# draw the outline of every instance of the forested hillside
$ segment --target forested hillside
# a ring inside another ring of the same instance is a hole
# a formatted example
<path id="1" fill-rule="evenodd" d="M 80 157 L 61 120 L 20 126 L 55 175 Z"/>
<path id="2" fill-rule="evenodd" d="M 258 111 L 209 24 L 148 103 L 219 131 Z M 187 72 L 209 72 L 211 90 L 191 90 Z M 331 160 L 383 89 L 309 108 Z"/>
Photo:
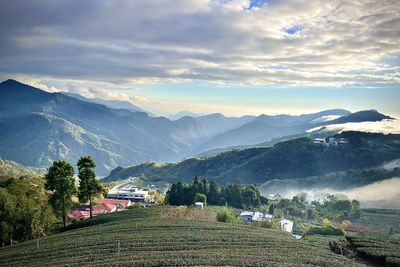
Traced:
<path id="1" fill-rule="evenodd" d="M 0 159 L 0 181 L 2 181 L 6 180 L 10 178 L 18 178 L 23 177 L 28 179 L 34 182 L 36 185 L 39 181 L 41 185 L 43 180 L 40 176 L 44 174 L 45 170 L 46 169 L 41 169 L 29 167 L 24 166 L 13 161 Z"/>
<path id="2" fill-rule="evenodd" d="M 126 168 L 116 168 L 103 181 L 110 181 L 124 179 L 134 176 L 139 176 L 150 181 L 174 181 L 179 180 L 186 181 L 190 180 L 196 175 L 207 178 L 213 178 L 222 183 L 227 183 L 237 179 L 246 184 L 255 183 L 262 183 L 275 179 L 289 179 L 304 178 L 312 176 L 322 176 L 328 173 L 356 169 L 363 169 L 378 165 L 388 161 L 400 158 L 400 135 L 389 135 L 355 132 L 345 132 L 335 137 L 348 139 L 349 143 L 337 146 L 331 145 L 315 144 L 310 138 L 302 138 L 281 142 L 272 147 L 258 148 L 251 148 L 223 153 L 217 156 L 204 159 L 194 158 L 186 160 L 176 164 L 162 164 L 148 163 Z"/>

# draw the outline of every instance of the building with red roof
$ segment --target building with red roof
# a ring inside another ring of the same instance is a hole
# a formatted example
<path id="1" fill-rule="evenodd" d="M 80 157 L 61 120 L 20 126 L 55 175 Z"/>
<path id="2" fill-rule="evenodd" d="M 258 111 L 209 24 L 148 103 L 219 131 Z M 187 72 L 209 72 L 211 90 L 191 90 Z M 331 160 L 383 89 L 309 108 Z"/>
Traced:
<path id="1" fill-rule="evenodd" d="M 117 206 L 112 204 L 106 203 L 101 203 L 101 204 L 93 206 L 92 211 L 93 216 L 95 216 L 99 214 L 107 213 L 111 213 L 116 211 L 117 210 Z M 71 219 L 79 220 L 84 219 L 86 219 L 90 217 L 90 210 L 86 208 L 85 210 L 75 210 L 71 212 L 68 216 Z"/>
<path id="2" fill-rule="evenodd" d="M 90 217 L 90 212 L 85 210 L 86 211 L 82 210 L 75 210 L 71 212 L 68 216 L 70 219 L 74 219 L 78 220 L 82 219 L 86 219 Z"/>
<path id="3" fill-rule="evenodd" d="M 119 209 L 125 208 L 131 205 L 131 201 L 130 200 L 126 200 L 112 199 L 105 198 L 101 200 L 102 205 L 103 204 L 109 204 L 114 205 Z"/>
<path id="4" fill-rule="evenodd" d="M 103 213 L 108 213 L 115 212 L 116 210 L 116 205 L 109 204 L 103 203 L 101 203 L 101 204 L 93 206 L 92 211 L 93 215 L 95 215 Z"/>

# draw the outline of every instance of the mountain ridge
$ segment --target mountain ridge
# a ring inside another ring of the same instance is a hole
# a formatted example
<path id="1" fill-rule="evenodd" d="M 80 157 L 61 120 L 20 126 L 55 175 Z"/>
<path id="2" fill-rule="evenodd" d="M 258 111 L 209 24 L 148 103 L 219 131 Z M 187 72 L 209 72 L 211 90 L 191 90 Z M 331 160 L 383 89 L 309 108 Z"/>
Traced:
<path id="1" fill-rule="evenodd" d="M 114 169 L 103 181 L 107 182 L 125 179 L 132 176 L 144 177 L 149 181 L 163 181 L 175 182 L 176 180 L 189 181 L 196 175 L 210 179 L 214 178 L 222 183 L 229 183 L 236 179 L 246 184 L 256 183 L 261 184 L 274 179 L 293 179 L 326 174 L 333 171 L 342 171 L 352 169 L 362 169 L 396 159 L 400 157 L 400 135 L 392 134 L 388 135 L 357 132 L 344 132 L 334 136 L 338 138 L 346 138 L 350 143 L 338 146 L 329 146 L 321 144 L 316 144 L 309 138 L 300 138 L 282 142 L 270 147 L 260 147 L 229 151 L 210 158 L 191 158 L 178 163 L 162 164 L 146 163 L 131 167 Z"/>
<path id="2" fill-rule="evenodd" d="M 117 166 L 124 166 L 151 161 L 164 162 L 178 161 L 214 148 L 248 145 L 266 142 L 289 135 L 303 134 L 307 128 L 325 125 L 325 122 L 312 123 L 313 119 L 327 114 L 331 116 L 342 114 L 342 118 L 348 116 L 348 111 L 340 109 L 322 111 L 317 113 L 295 116 L 291 115 L 226 117 L 217 113 L 194 117 L 186 116 L 173 121 L 163 117 L 153 117 L 143 112 L 135 112 L 125 109 L 113 109 L 102 104 L 85 101 L 58 92 L 50 93 L 10 79 L 0 83 L 0 156 L 22 164 L 37 167 L 48 167 L 53 160 L 64 159 L 74 163 L 83 155 L 91 154 L 97 163 L 96 171 L 100 176 L 104 176 Z M 377 118 L 386 116 L 375 111 Z M 365 116 L 360 120 L 366 120 Z"/>

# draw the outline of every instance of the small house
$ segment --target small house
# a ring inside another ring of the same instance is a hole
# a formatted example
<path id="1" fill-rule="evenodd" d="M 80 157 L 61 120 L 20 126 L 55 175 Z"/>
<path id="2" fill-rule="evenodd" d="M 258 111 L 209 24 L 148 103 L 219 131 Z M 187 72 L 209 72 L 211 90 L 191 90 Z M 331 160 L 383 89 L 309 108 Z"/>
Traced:
<path id="1" fill-rule="evenodd" d="M 285 219 L 281 219 L 280 225 L 282 230 L 287 232 L 292 233 L 293 229 L 293 222 L 289 220 Z"/>
<path id="2" fill-rule="evenodd" d="M 90 215 L 89 211 L 75 210 L 71 212 L 68 216 L 70 219 L 75 220 L 73 219 L 77 220 L 86 219 L 90 217 Z"/>
<path id="3" fill-rule="evenodd" d="M 117 209 L 121 209 L 126 208 L 131 205 L 131 201 L 129 200 L 125 200 L 111 199 L 105 198 L 101 200 L 102 205 L 103 204 L 108 204 L 115 205 Z"/>
<path id="4" fill-rule="evenodd" d="M 202 202 L 195 202 L 194 205 L 195 203 L 195 207 L 202 209 L 203 209 L 204 205 L 204 203 Z"/>
<path id="5" fill-rule="evenodd" d="M 244 211 L 240 213 L 240 219 L 245 222 L 251 222 L 253 217 L 253 212 L 245 211 Z"/>
<path id="6" fill-rule="evenodd" d="M 321 138 L 315 138 L 313 141 L 313 143 L 318 144 L 324 144 L 325 145 L 326 144 L 325 139 Z"/>
<path id="7" fill-rule="evenodd" d="M 257 212 L 253 212 L 252 222 L 253 221 L 263 221 L 263 217 L 264 217 L 263 213 L 259 212 L 255 211 Z"/>
<path id="8" fill-rule="evenodd" d="M 274 216 L 272 214 L 268 214 L 268 213 L 264 215 L 264 220 L 267 221 L 271 221 L 272 220 Z"/>
<path id="9" fill-rule="evenodd" d="M 95 205 L 92 209 L 93 216 L 94 215 L 99 215 L 97 214 L 108 213 L 114 212 L 116 211 L 116 207 L 115 205 L 102 203 L 103 204 Z"/>

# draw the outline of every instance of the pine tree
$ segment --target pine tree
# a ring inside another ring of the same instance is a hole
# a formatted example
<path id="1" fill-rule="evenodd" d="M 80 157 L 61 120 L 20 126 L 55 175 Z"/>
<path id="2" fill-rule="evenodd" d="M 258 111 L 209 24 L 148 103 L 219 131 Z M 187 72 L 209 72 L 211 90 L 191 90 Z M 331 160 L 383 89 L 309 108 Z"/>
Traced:
<path id="1" fill-rule="evenodd" d="M 96 165 L 91 156 L 87 156 L 80 158 L 77 164 L 79 172 L 78 176 L 80 180 L 79 185 L 79 190 L 78 195 L 80 202 L 85 203 L 89 201 L 90 211 L 90 219 L 94 215 L 92 214 L 93 198 L 100 194 L 102 192 L 102 188 L 100 182 L 96 179 L 96 175 L 94 169 Z"/>
<path id="2" fill-rule="evenodd" d="M 219 204 L 218 202 L 220 195 L 220 187 L 215 180 L 216 179 L 212 179 L 210 182 L 209 187 L 209 191 L 207 195 L 207 198 L 210 205 L 215 205 Z"/>
<path id="3" fill-rule="evenodd" d="M 64 229 L 66 226 L 66 218 L 69 211 L 72 206 L 72 196 L 76 191 L 74 175 L 74 170 L 72 166 L 68 162 L 64 161 L 54 161 L 52 166 L 48 170 L 48 172 L 45 176 L 46 181 L 45 188 L 51 191 L 51 195 L 49 201 L 52 206 L 54 211 L 58 216 L 62 218 Z"/>

